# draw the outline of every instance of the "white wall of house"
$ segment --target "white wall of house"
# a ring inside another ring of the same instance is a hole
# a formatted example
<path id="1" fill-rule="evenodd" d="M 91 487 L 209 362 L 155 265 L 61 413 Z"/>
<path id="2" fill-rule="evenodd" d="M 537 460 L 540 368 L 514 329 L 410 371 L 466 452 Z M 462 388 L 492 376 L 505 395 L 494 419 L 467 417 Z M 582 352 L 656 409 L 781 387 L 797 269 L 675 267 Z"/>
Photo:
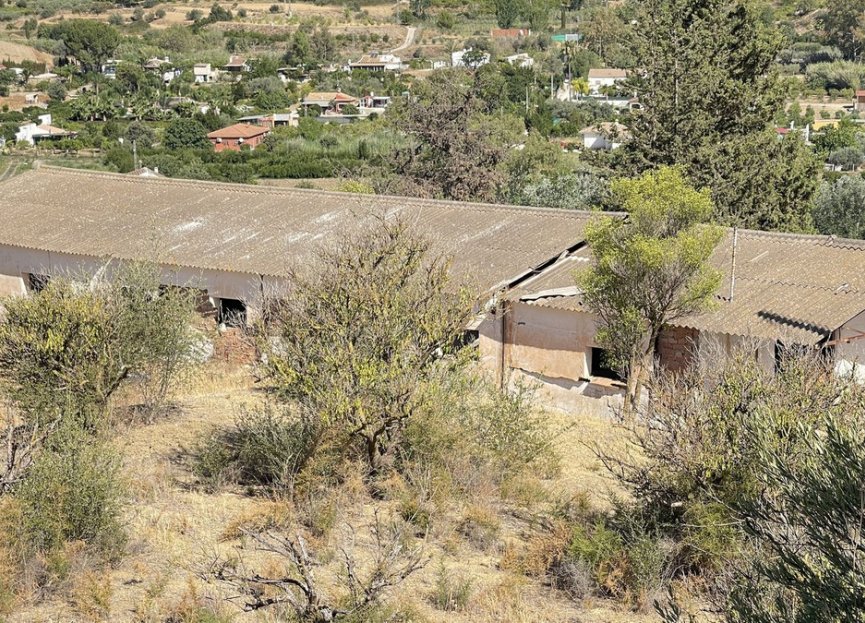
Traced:
<path id="1" fill-rule="evenodd" d="M 589 131 L 582 132 L 583 144 L 584 149 L 595 150 L 611 150 L 619 148 L 622 143 L 611 140 L 605 135 L 599 132 Z"/>
<path id="2" fill-rule="evenodd" d="M 38 116 L 39 124 L 31 122 L 20 126 L 15 135 L 16 142 L 25 142 L 35 146 L 36 139 L 45 136 L 50 136 L 50 132 L 43 126 L 50 126 L 52 122 L 52 116 L 48 114 Z"/>
<path id="3" fill-rule="evenodd" d="M 589 90 L 592 95 L 598 95 L 603 88 L 615 86 L 618 82 L 622 82 L 625 78 L 609 77 L 589 77 L 588 82 Z"/>

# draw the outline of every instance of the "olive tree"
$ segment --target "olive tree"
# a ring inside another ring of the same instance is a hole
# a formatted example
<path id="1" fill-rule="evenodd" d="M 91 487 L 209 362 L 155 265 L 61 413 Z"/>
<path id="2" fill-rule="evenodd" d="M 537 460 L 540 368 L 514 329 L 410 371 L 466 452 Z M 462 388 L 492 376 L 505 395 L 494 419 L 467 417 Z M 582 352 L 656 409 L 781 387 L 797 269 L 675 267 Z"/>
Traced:
<path id="1" fill-rule="evenodd" d="M 302 417 L 358 450 L 373 475 L 378 471 L 382 461 L 398 443 L 411 416 L 424 406 L 426 382 L 434 378 L 442 366 L 462 366 L 467 356 L 459 347 L 460 337 L 472 314 L 471 297 L 449 278 L 449 259 L 433 253 L 429 241 L 412 233 L 405 222 L 381 219 L 372 227 L 342 239 L 335 247 L 321 250 L 308 271 L 294 273 L 290 291 L 274 307 L 265 332 L 272 338 L 263 345 L 267 355 L 267 373 L 278 397 L 294 404 Z"/>
<path id="2" fill-rule="evenodd" d="M 143 264 L 109 266 L 93 279 L 54 278 L 39 292 L 29 296 L 2 300 L 3 319 L 0 323 L 0 392 L 6 404 L 0 411 L 0 432 L 5 460 L 0 465 L 0 493 L 9 492 L 27 483 L 28 474 L 53 453 L 65 454 L 57 440 L 81 434 L 95 443 L 107 426 L 110 399 L 118 389 L 134 381 L 142 391 L 145 407 L 152 412 L 161 405 L 185 368 L 191 344 L 190 321 L 193 308 L 191 295 L 185 290 L 160 288 L 157 267 Z"/>
<path id="3" fill-rule="evenodd" d="M 688 185 L 678 168 L 663 167 L 639 178 L 615 181 L 612 185 L 612 193 L 627 213 L 627 218 L 601 217 L 587 227 L 586 236 L 594 258 L 594 266 L 579 277 L 585 303 L 600 319 L 598 339 L 610 352 L 614 361 L 627 379 L 625 410 L 629 411 L 639 397 L 640 387 L 652 365 L 655 343 L 664 325 L 673 320 L 703 309 L 708 305 L 720 281 L 720 273 L 708 266 L 708 260 L 720 238 L 721 230 L 706 224 L 714 208 L 707 189 L 697 191 Z"/>
<path id="4" fill-rule="evenodd" d="M 44 428 L 59 418 L 77 418 L 82 429 L 94 431 L 100 428 L 107 413 L 110 399 L 120 387 L 135 375 L 146 375 L 159 386 L 154 403 L 167 392 L 190 347 L 189 323 L 193 309 L 191 295 L 182 289 L 160 289 L 158 268 L 134 263 L 117 266 L 110 265 L 93 279 L 58 278 L 50 280 L 43 290 L 30 296 L 3 300 L 4 318 L 0 326 L 0 389 L 24 420 Z"/>

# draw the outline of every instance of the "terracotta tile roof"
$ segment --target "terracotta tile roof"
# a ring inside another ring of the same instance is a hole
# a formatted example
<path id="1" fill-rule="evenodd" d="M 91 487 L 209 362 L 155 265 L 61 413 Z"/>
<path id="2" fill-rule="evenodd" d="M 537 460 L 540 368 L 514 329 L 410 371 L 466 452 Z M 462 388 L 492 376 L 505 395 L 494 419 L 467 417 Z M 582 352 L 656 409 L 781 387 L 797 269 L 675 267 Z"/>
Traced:
<path id="1" fill-rule="evenodd" d="M 710 260 L 723 274 L 723 281 L 716 295 L 713 308 L 701 314 L 680 319 L 670 324 L 706 331 L 770 339 L 782 339 L 791 343 L 814 344 L 829 336 L 834 330 L 865 310 L 865 241 L 842 239 L 833 237 L 771 233 L 739 229 L 733 299 L 729 299 L 732 268 L 732 230 L 728 230 Z M 587 247 L 560 262 L 540 276 L 521 286 L 512 296 L 532 304 L 566 310 L 587 312 L 577 291 L 567 292 L 565 288 L 575 288 L 575 274 L 588 266 L 591 255 Z"/>
<path id="2" fill-rule="evenodd" d="M 491 291 L 533 271 L 581 242 L 583 228 L 593 214 L 588 212 L 378 196 L 132 176 L 43 166 L 0 183 L 0 213 L 4 214 L 0 235 L 0 244 L 101 258 L 153 259 L 155 255 L 166 265 L 278 276 L 284 276 L 323 244 L 368 222 L 372 214 L 392 216 L 400 215 L 434 243 L 436 251 L 453 257 L 453 270 L 481 291 Z"/>
<path id="3" fill-rule="evenodd" d="M 517 38 L 530 35 L 531 31 L 527 29 L 511 28 L 507 28 L 505 29 L 492 29 L 491 34 L 492 38 Z"/>
<path id="4" fill-rule="evenodd" d="M 340 102 L 347 103 L 358 102 L 357 98 L 341 92 L 311 92 L 304 97 L 304 102 L 320 101 L 327 102 Z"/>
<path id="5" fill-rule="evenodd" d="M 250 124 L 239 123 L 208 133 L 208 138 L 224 138 L 222 139 L 250 138 L 269 133 L 269 129 L 264 127 Z"/>
<path id="6" fill-rule="evenodd" d="M 230 57 L 229 62 L 224 67 L 236 67 L 240 68 L 246 66 L 246 59 L 240 56 L 234 56 L 234 55 Z"/>

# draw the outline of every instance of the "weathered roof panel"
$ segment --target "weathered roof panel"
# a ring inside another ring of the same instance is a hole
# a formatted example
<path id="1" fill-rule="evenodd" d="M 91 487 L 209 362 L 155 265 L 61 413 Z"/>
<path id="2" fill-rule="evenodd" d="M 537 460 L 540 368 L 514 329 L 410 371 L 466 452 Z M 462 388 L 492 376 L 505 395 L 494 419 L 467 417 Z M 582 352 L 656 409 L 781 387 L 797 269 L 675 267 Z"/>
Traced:
<path id="1" fill-rule="evenodd" d="M 583 212 L 342 193 L 131 176 L 88 171 L 43 167 L 0 183 L 1 244 L 89 256 L 131 259 L 157 259 L 168 265 L 280 276 L 309 258 L 318 247 L 378 216 L 401 216 L 432 241 L 437 252 L 453 256 L 453 270 L 486 292 L 533 270 L 580 243 L 584 227 L 593 213 Z"/>
<path id="2" fill-rule="evenodd" d="M 733 231 L 728 229 L 710 260 L 724 275 L 711 310 L 674 321 L 673 325 L 689 327 L 704 331 L 771 339 L 783 339 L 792 343 L 811 344 L 819 342 L 845 323 L 865 310 L 865 242 L 832 237 L 773 233 L 739 230 L 736 248 L 735 284 L 731 301 Z M 590 252 L 584 247 L 580 252 L 559 262 L 537 278 L 525 283 L 512 296 L 530 304 L 572 311 L 586 311 L 579 294 L 561 295 L 560 289 L 575 285 L 575 274 L 589 266 Z M 537 297 L 542 292 L 549 292 L 549 296 Z"/>

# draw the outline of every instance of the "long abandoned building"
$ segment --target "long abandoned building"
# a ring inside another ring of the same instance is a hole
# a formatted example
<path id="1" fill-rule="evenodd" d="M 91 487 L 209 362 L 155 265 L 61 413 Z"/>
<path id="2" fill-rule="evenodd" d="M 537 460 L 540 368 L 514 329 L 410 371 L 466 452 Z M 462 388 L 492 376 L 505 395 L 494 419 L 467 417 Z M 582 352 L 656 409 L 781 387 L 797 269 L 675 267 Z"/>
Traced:
<path id="1" fill-rule="evenodd" d="M 291 271 L 307 265 L 317 249 L 374 218 L 403 218 L 433 243 L 435 251 L 451 256 L 454 275 L 476 289 L 486 306 L 476 326 L 482 362 L 503 382 L 523 378 L 538 382 L 545 404 L 567 409 L 603 410 L 621 394 L 621 385 L 595 342 L 596 318 L 583 307 L 574 274 L 589 265 L 590 253 L 583 238 L 584 227 L 597 213 L 187 181 L 43 167 L 0 183 L 0 295 L 24 295 L 59 274 L 95 273 L 113 259 L 146 260 L 160 264 L 164 283 L 201 289 L 220 314 L 256 315 L 265 294 L 286 286 Z M 831 350 L 841 371 L 856 370 L 865 350 L 865 242 L 826 237 L 739 231 L 736 240 L 736 266 L 733 280 L 733 232 L 720 243 L 711 261 L 726 274 L 711 311 L 677 321 L 663 332 L 658 343 L 659 363 L 673 369 L 686 365 L 695 346 L 710 343 L 727 350 L 748 343 L 763 366 L 773 367 L 781 346 L 794 344 Z"/>

